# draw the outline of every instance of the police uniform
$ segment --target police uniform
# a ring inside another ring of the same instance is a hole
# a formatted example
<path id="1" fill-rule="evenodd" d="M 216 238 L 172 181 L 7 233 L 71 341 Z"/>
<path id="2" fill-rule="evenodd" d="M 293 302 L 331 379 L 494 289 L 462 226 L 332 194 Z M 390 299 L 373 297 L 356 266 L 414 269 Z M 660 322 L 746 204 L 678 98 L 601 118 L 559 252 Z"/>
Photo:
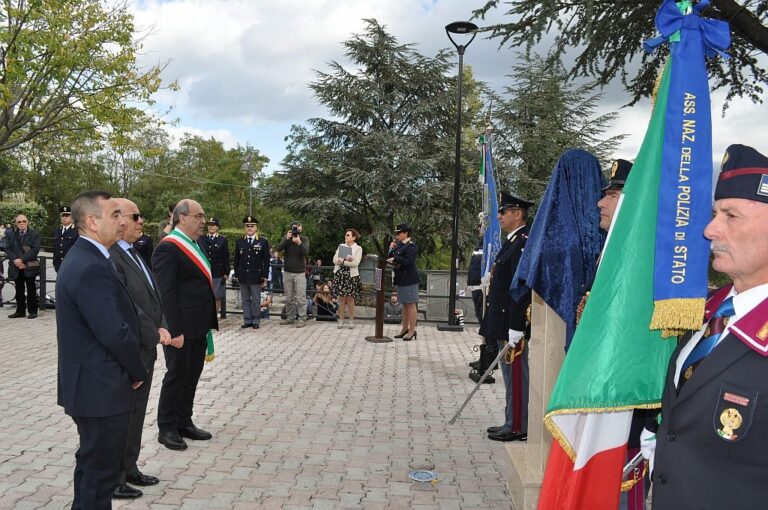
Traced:
<path id="1" fill-rule="evenodd" d="M 151 263 L 151 259 L 153 251 L 153 243 L 151 237 L 144 233 L 138 240 L 133 243 L 133 247 L 135 251 L 139 254 L 150 269 L 152 268 Z"/>
<path id="2" fill-rule="evenodd" d="M 79 232 L 75 226 L 72 224 L 68 226 L 61 226 L 56 229 L 53 234 L 53 267 L 57 273 L 66 254 L 73 245 L 79 236 Z M 67 215 L 71 215 L 71 208 L 67 206 L 60 207 L 60 216 Z"/>
<path id="3" fill-rule="evenodd" d="M 507 341 L 510 329 L 524 331 L 528 329 L 526 323 L 526 311 L 530 303 L 530 292 L 517 301 L 510 299 L 509 290 L 528 237 L 529 229 L 526 224 L 509 233 L 494 261 L 485 310 L 485 314 L 480 333 L 490 343 L 496 342 L 500 350 Z M 490 439 L 503 441 L 527 439 L 527 422 L 528 376 L 527 349 L 522 341 L 517 349 L 518 355 L 512 364 L 501 362 L 501 368 L 505 386 L 505 425 L 488 429 Z M 527 209 L 534 204 L 503 192 L 499 212 L 509 208 Z"/>
<path id="4" fill-rule="evenodd" d="M 661 423 L 656 434 L 653 479 L 653 508 L 657 510 L 680 509 L 764 509 L 768 496 L 768 404 L 768 281 L 738 293 L 730 285 L 715 292 L 708 300 L 705 309 L 705 324 L 700 331 L 682 339 L 670 360 L 662 402 Z M 737 198 L 768 203 L 768 159 L 752 148 L 733 144 L 727 149 L 715 193 L 715 200 Z M 715 341 L 708 344 L 707 339 L 716 334 Z"/>
<path id="5" fill-rule="evenodd" d="M 198 242 L 202 249 L 206 253 L 211 265 L 211 270 L 214 287 L 214 295 L 217 300 L 224 299 L 226 290 L 226 282 L 223 276 L 228 276 L 230 271 L 230 258 L 227 238 L 217 233 L 213 234 L 207 234 L 198 238 Z M 210 217 L 206 224 L 220 226 L 220 219 L 215 217 Z"/>
<path id="6" fill-rule="evenodd" d="M 245 236 L 237 240 L 234 261 L 235 275 L 238 279 L 240 287 L 244 321 L 242 327 L 252 327 L 258 330 L 260 319 L 260 298 L 262 281 L 266 280 L 269 274 L 270 250 L 268 241 L 262 236 L 257 234 L 251 238 Z M 246 216 L 243 221 L 244 225 L 259 224 L 253 216 Z"/>

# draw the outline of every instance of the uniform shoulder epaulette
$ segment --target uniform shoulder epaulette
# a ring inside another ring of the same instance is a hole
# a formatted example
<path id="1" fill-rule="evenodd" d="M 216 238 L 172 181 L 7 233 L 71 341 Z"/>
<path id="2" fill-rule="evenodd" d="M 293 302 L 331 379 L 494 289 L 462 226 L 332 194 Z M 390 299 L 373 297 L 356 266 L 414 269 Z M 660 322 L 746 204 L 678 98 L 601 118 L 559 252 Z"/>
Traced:
<path id="1" fill-rule="evenodd" d="M 768 357 L 768 299 L 765 299 L 749 312 L 735 322 L 730 325 L 730 332 L 744 343 L 748 347 L 764 357 Z"/>

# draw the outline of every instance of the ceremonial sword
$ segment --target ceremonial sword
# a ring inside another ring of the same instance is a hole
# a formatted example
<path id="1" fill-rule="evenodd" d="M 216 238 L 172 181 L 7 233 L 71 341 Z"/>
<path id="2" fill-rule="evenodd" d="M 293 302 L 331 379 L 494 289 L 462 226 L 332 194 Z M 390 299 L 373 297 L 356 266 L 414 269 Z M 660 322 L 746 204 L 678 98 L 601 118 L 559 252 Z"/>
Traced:
<path id="1" fill-rule="evenodd" d="M 508 341 L 495 359 L 486 370 L 457 412 L 448 423 L 454 425 L 459 416 L 470 400 L 483 383 L 486 378 L 488 377 L 495 367 L 505 355 L 509 349 L 513 347 Z"/>

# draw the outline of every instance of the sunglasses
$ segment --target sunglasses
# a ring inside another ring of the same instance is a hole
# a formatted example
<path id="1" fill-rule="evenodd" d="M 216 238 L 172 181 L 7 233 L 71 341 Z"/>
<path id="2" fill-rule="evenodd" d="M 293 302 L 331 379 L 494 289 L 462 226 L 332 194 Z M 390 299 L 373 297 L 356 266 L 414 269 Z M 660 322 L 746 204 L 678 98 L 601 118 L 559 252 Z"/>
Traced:
<path id="1" fill-rule="evenodd" d="M 139 219 L 143 218 L 143 215 L 140 213 L 133 213 L 129 214 L 125 214 L 124 216 L 132 218 L 134 222 L 138 221 Z"/>

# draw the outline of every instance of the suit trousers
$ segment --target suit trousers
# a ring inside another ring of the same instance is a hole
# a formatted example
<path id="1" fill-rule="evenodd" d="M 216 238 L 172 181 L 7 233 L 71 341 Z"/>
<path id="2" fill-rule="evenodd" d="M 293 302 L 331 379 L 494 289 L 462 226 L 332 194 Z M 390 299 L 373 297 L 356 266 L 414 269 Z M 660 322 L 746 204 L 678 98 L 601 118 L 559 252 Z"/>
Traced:
<path id="1" fill-rule="evenodd" d="M 472 290 L 472 299 L 474 307 L 474 311 L 477 319 L 480 324 L 482 324 L 483 318 L 483 290 Z"/>
<path id="2" fill-rule="evenodd" d="M 306 318 L 307 308 L 306 289 L 307 279 L 304 273 L 300 273 L 284 272 L 284 293 L 286 301 L 286 316 L 288 320 L 292 320 L 298 317 L 299 320 L 303 320 Z"/>
<path id="3" fill-rule="evenodd" d="M 516 357 L 511 365 L 502 360 L 500 364 L 505 387 L 505 422 L 503 426 L 503 432 L 527 433 L 528 417 L 528 392 L 529 384 L 528 345 L 526 345 L 520 355 Z M 503 349 L 505 341 L 497 341 L 499 349 Z"/>
<path id="4" fill-rule="evenodd" d="M 248 324 L 257 325 L 260 323 L 260 312 L 261 284 L 245 283 L 240 282 L 240 289 L 244 323 Z"/>
<path id="5" fill-rule="evenodd" d="M 26 313 L 27 309 L 31 313 L 37 313 L 38 309 L 38 298 L 35 283 L 36 277 L 29 278 L 25 277 L 21 272 L 14 281 L 16 290 L 15 301 L 16 299 L 16 311 L 22 313 Z"/>
<path id="6" fill-rule="evenodd" d="M 157 358 L 157 347 L 150 349 L 142 348 L 142 356 L 147 367 L 147 377 L 144 382 L 136 391 L 136 402 L 134 410 L 130 415 L 130 421 L 129 428 L 125 450 L 118 480 L 118 485 L 125 484 L 127 476 L 139 473 L 137 462 L 139 456 L 143 429 L 153 376 L 155 362 Z"/>
<path id="7" fill-rule="evenodd" d="M 206 337 L 189 338 L 185 337 L 184 344 L 181 350 L 171 346 L 163 346 L 167 370 L 162 383 L 158 406 L 158 426 L 161 433 L 170 431 L 192 424 L 192 419 L 194 398 L 198 382 L 203 368 L 207 346 Z"/>
<path id="8" fill-rule="evenodd" d="M 74 475 L 74 500 L 71 507 L 74 510 L 99 510 L 111 508 L 112 495 L 117 486 L 122 454 L 124 450 L 130 419 L 130 413 L 124 413 L 107 417 L 72 417 L 77 427 L 80 444 L 75 456 L 76 460 Z"/>

